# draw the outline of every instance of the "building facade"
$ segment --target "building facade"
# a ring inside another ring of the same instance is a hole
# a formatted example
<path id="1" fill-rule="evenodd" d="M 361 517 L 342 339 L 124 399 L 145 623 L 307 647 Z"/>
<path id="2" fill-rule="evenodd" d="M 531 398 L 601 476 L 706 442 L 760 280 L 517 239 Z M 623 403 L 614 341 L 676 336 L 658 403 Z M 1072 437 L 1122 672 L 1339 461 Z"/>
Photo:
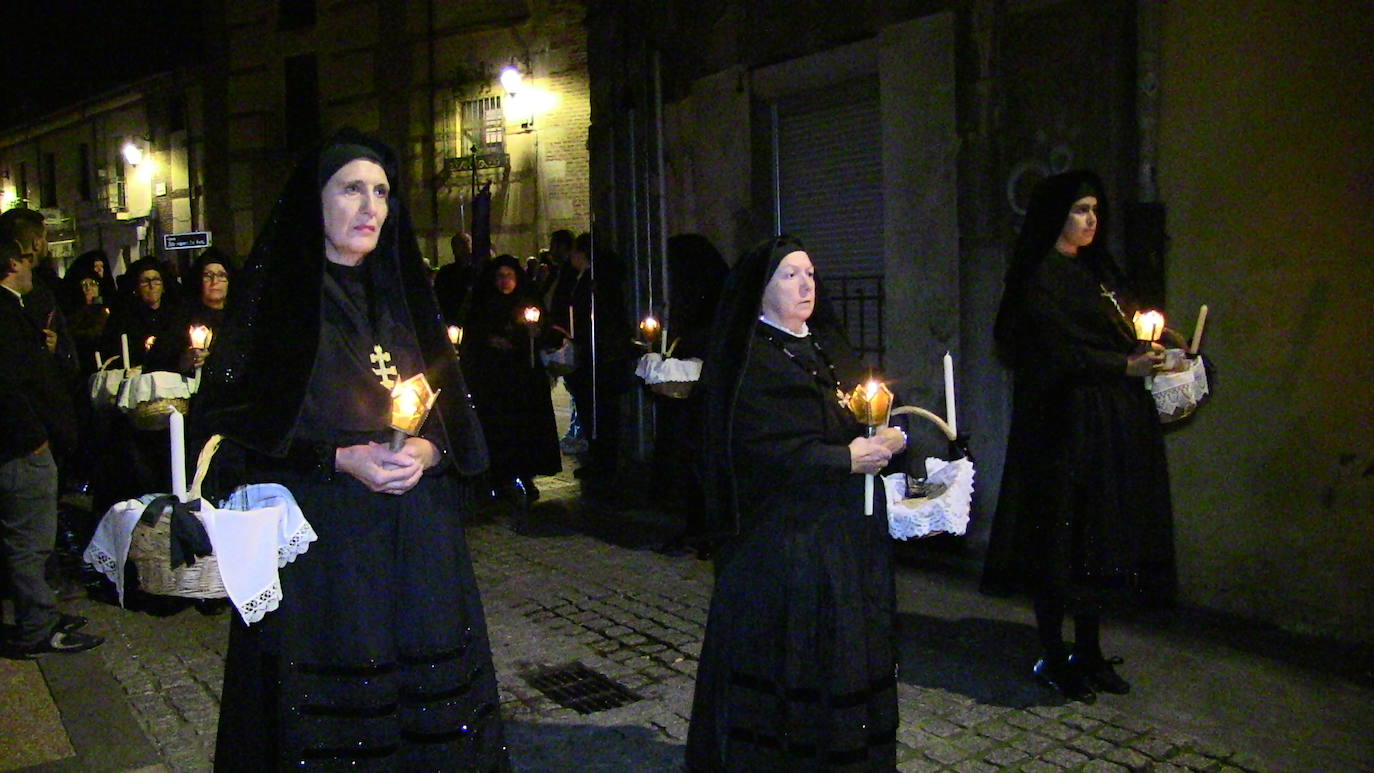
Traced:
<path id="1" fill-rule="evenodd" d="M 592 166 L 596 219 L 635 269 L 637 313 L 643 316 L 663 298 L 663 238 L 678 232 L 702 232 L 731 260 L 754 241 L 783 230 L 803 238 L 844 314 L 851 338 L 907 402 L 940 411 L 944 404 L 940 357 L 948 350 L 955 360 L 960 430 L 968 432 L 979 463 L 974 522 L 965 538 L 931 540 L 913 549 L 977 570 L 995 508 L 1010 416 L 1010 378 L 994 351 L 991 329 L 1011 246 L 1030 187 L 1047 174 L 1084 166 L 1102 172 L 1115 213 L 1113 245 L 1179 330 L 1191 331 L 1200 303 L 1211 309 L 1203 348 L 1221 372 L 1211 404 L 1168 434 L 1182 602 L 1251 620 L 1353 640 L 1374 639 L 1374 406 L 1364 388 L 1373 360 L 1357 340 L 1374 275 L 1371 257 L 1371 197 L 1372 59 L 1364 44 L 1374 16 L 1336 0 L 1305 4 L 1274 0 L 1225 7 L 1202 0 L 944 0 L 800 5 L 776 0 L 592 2 Z M 912 442 L 926 454 L 942 449 L 934 434 Z"/>
<path id="2" fill-rule="evenodd" d="M 50 248 L 59 270 L 82 252 L 99 248 L 113 261 L 116 271 L 141 256 L 162 254 L 162 236 L 196 230 L 206 227 L 203 139 L 200 129 L 202 100 L 198 82 L 183 71 L 156 75 L 0 132 L 0 209 L 23 206 L 43 212 L 47 221 Z"/>
<path id="3" fill-rule="evenodd" d="M 450 237 L 471 228 L 471 204 L 476 193 L 489 184 L 493 249 L 522 256 L 534 254 L 554 229 L 585 230 L 589 221 L 586 133 L 589 91 L 582 3 L 558 0 L 450 2 L 258 0 L 254 2 L 215 2 L 207 5 L 208 55 L 217 61 L 207 69 L 209 154 L 218 160 L 215 183 L 223 193 L 213 210 L 237 253 L 247 252 L 296 156 L 341 125 L 375 133 L 394 145 L 406 160 L 406 190 L 424 254 L 436 265 L 451 258 Z"/>

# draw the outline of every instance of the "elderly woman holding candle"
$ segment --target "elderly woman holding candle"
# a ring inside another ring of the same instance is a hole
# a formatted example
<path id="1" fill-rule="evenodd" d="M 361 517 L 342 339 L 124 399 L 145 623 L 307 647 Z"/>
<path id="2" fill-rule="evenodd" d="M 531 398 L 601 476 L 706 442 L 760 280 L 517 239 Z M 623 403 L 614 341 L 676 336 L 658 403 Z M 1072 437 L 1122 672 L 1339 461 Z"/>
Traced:
<path id="1" fill-rule="evenodd" d="M 1130 686 L 1112 667 L 1121 661 L 1103 656 L 1098 626 L 1103 610 L 1118 603 L 1159 604 L 1170 602 L 1175 588 L 1169 479 L 1160 423 L 1143 379 L 1163 361 L 1159 345 L 1139 342 L 1132 323 L 1136 310 L 1126 278 L 1107 250 L 1108 211 L 1104 188 L 1097 175 L 1079 170 L 1050 177 L 1035 187 L 1008 272 L 995 333 L 1014 374 L 1012 422 L 1000 496 L 991 535 L 983 585 L 990 592 L 1024 590 L 1032 594 L 1043 653 L 1033 670 L 1034 677 L 1071 699 L 1092 701 L 1098 692 L 1126 693 Z M 1065 615 L 1074 617 L 1075 638 L 1070 650 L 1061 633 Z"/>
<path id="2" fill-rule="evenodd" d="M 896 701 L 893 579 L 885 504 L 879 493 L 872 516 L 864 515 L 864 475 L 878 472 L 906 443 L 901 432 L 887 427 L 872 437 L 841 402 L 839 388 L 864 377 L 849 356 L 842 332 L 817 291 L 815 268 L 802 244 L 784 235 L 758 245 L 742 257 L 726 280 L 703 373 L 706 408 L 705 479 L 710 525 L 722 538 L 716 550 L 716 582 L 700 662 L 687 751 L 689 771 L 817 770 L 892 771 L 895 766 Z"/>
<path id="3" fill-rule="evenodd" d="M 188 286 L 195 288 L 194 295 L 187 297 L 173 313 L 165 335 L 158 338 L 148 353 L 145 364 L 145 371 L 161 370 L 179 372 L 189 376 L 204 363 L 215 333 L 223 324 L 233 272 L 231 259 L 216 247 L 209 247 L 192 264 L 188 277 Z"/>
<path id="4" fill-rule="evenodd" d="M 468 500 L 464 480 L 486 467 L 485 444 L 439 313 L 401 191 L 400 160 L 392 149 L 370 136 L 344 128 L 297 164 L 258 239 L 234 292 L 235 300 L 204 368 L 200 396 L 191 413 L 192 436 L 223 435 L 203 490 L 213 498 L 244 482 L 285 484 L 318 534 L 318 542 L 281 573 L 281 606 L 250 628 L 235 617 L 229 638 L 216 755 L 216 769 L 254 771 L 316 766 L 408 770 L 503 770 L 507 766 L 496 684 L 482 609 L 461 524 Z M 440 396 L 419 431 L 390 450 L 392 386 L 422 373 Z"/>
<path id="5" fill-rule="evenodd" d="M 514 256 L 502 255 L 486 263 L 476 283 L 464 331 L 462 364 L 485 435 L 491 460 L 489 477 L 498 493 L 517 499 L 517 504 L 539 498 L 533 476 L 558 474 L 562 467 L 548 378 L 537 351 L 540 347 L 542 311 L 529 286 L 530 281 Z"/>
<path id="6" fill-rule="evenodd" d="M 165 266 L 155 258 L 145 257 L 133 263 L 126 273 L 123 296 L 115 306 L 103 332 L 100 347 L 102 353 L 114 354 L 123 351 L 122 337 L 128 341 L 129 362 L 119 364 L 126 369 L 143 365 L 149 346 L 149 338 L 154 342 L 168 332 L 173 315 L 171 302 L 166 293 L 167 282 Z"/>

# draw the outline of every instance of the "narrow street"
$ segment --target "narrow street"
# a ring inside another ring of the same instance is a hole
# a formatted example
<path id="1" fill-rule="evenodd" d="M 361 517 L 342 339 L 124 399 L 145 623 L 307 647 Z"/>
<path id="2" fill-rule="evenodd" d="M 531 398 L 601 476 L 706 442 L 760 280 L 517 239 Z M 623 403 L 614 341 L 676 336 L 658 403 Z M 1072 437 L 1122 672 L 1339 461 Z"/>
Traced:
<path id="1" fill-rule="evenodd" d="M 1028 678 L 1036 641 L 1029 610 L 1020 602 L 982 597 L 968 578 L 905 566 L 898 577 L 901 636 L 899 771 L 1070 770 L 1340 771 L 1374 769 L 1374 692 L 1367 679 L 1345 678 L 1307 653 L 1280 653 L 1244 636 L 1178 618 L 1107 627 L 1103 641 L 1126 660 L 1120 671 L 1135 685 L 1130 696 L 1104 695 L 1095 705 L 1063 704 Z M 512 758 L 519 771 L 678 771 L 681 765 L 696 666 L 711 590 L 710 564 L 691 556 L 669 557 L 651 551 L 669 526 L 652 511 L 617 511 L 582 500 L 570 470 L 540 481 L 543 497 L 524 521 L 514 523 L 504 503 L 484 506 L 468 534 L 488 617 Z M 168 616 L 129 611 L 88 599 L 70 605 L 109 641 L 92 652 L 31 662 L 1 661 L 0 770 L 87 771 L 210 770 L 228 617 L 202 615 L 188 607 Z M 574 663 L 586 668 L 565 674 L 564 706 L 531 683 Z"/>

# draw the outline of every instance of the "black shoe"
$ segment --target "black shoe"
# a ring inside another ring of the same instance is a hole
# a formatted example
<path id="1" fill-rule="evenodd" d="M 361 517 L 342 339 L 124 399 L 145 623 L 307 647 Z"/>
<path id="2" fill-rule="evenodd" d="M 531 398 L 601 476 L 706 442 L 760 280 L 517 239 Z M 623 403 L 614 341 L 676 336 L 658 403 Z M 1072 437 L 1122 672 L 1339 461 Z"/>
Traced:
<path id="1" fill-rule="evenodd" d="M 1097 691 L 1122 695 L 1129 693 L 1131 685 L 1116 672 L 1113 666 L 1123 662 L 1120 657 L 1106 658 L 1099 656 L 1091 657 L 1073 653 L 1069 659 L 1069 665 L 1078 672 L 1089 686 Z"/>
<path id="2" fill-rule="evenodd" d="M 541 493 L 531 477 L 519 480 L 523 487 L 527 502 L 532 503 L 540 499 Z"/>
<path id="3" fill-rule="evenodd" d="M 34 658 L 53 653 L 73 653 L 85 651 L 101 645 L 105 638 L 74 631 L 67 631 L 55 630 L 48 639 L 35 646 L 17 650 L 18 656 L 26 658 Z"/>
<path id="4" fill-rule="evenodd" d="M 1078 671 L 1070 666 L 1067 660 L 1052 661 L 1042 658 L 1033 666 L 1033 674 L 1040 683 L 1057 691 L 1066 699 L 1090 704 L 1096 701 L 1096 693 L 1088 685 Z"/>
<path id="5" fill-rule="evenodd" d="M 89 622 L 87 618 L 82 616 L 59 613 L 59 620 L 54 631 L 70 633 L 78 630 L 83 627 Z"/>

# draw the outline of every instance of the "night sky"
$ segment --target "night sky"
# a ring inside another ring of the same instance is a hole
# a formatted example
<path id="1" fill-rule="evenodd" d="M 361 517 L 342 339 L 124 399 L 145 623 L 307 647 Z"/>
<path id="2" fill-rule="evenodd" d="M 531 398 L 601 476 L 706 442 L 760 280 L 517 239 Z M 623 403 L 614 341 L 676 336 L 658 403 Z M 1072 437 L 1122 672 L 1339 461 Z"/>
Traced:
<path id="1" fill-rule="evenodd" d="M 192 60 L 198 44 L 200 0 L 4 0 L 0 16 L 6 21 L 0 69 L 5 84 L 0 90 L 0 128 L 22 123 L 82 99 Z"/>

